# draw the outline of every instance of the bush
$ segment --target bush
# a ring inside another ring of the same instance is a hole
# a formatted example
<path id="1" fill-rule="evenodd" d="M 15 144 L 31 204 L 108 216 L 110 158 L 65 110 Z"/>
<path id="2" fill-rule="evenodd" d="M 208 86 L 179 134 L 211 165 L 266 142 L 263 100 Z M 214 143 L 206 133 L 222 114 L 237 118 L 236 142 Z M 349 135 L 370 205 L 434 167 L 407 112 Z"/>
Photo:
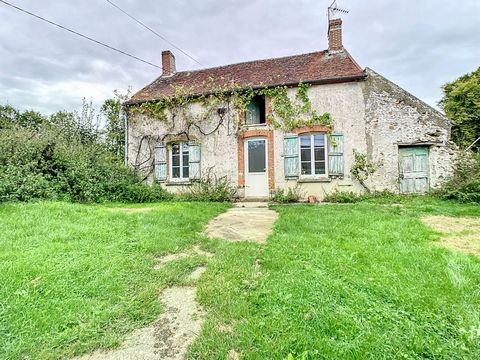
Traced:
<path id="1" fill-rule="evenodd" d="M 21 127 L 17 125 L 2 129 L 0 133 L 0 201 L 28 201 L 40 199 L 57 199 L 80 202 L 100 202 L 111 201 L 144 202 L 158 201 L 171 197 L 166 191 L 158 186 L 150 187 L 144 184 L 138 174 L 123 164 L 122 160 L 113 155 L 103 144 L 74 138 L 66 135 L 56 125 L 45 123 L 39 128 L 33 128 Z"/>
<path id="2" fill-rule="evenodd" d="M 203 201 L 224 202 L 231 201 L 235 195 L 236 189 L 225 176 L 218 178 L 210 173 L 199 181 L 194 183 L 188 187 L 179 196 L 180 199 L 188 201 Z"/>
<path id="3" fill-rule="evenodd" d="M 353 192 L 345 192 L 336 190 L 336 191 L 326 195 L 323 200 L 324 202 L 337 203 L 356 203 L 365 200 L 366 196 L 362 194 L 358 194 Z"/>
<path id="4" fill-rule="evenodd" d="M 444 199 L 450 199 L 465 203 L 475 203 L 480 204 L 480 153 L 475 154 L 464 154 L 456 161 L 454 174 L 451 179 L 438 191 L 434 193 L 436 195 Z"/>
<path id="5" fill-rule="evenodd" d="M 336 190 L 331 193 L 326 195 L 323 200 L 324 202 L 339 203 L 356 203 L 364 201 L 385 202 L 397 201 L 401 201 L 405 196 L 395 194 L 387 190 L 374 192 L 369 194 L 368 193 L 360 194 L 352 192 L 343 192 Z"/>
<path id="6" fill-rule="evenodd" d="M 285 190 L 277 187 L 271 197 L 271 200 L 278 203 L 291 203 L 298 202 L 303 196 L 303 194 L 299 186 L 296 186 L 292 188 L 290 187 L 286 192 Z"/>

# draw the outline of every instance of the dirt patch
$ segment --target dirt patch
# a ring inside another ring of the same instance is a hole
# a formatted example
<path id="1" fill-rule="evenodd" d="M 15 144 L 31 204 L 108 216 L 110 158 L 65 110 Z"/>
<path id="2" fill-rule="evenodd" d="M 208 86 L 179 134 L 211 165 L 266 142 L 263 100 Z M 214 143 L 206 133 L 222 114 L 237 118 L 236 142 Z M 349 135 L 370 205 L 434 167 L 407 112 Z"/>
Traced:
<path id="1" fill-rule="evenodd" d="M 279 216 L 276 212 L 267 208 L 251 207 L 236 207 L 229 210 L 210 221 L 206 230 L 207 235 L 211 237 L 222 238 L 231 241 L 255 241 L 263 244 L 272 231 L 274 223 Z M 244 206 L 242 204 L 237 206 Z"/>
<path id="2" fill-rule="evenodd" d="M 442 233 L 441 244 L 442 245 L 449 248 L 467 253 L 470 253 L 480 255 L 480 218 L 453 217 L 441 216 L 428 216 L 422 218 L 423 222 L 434 229 Z"/>
<path id="3" fill-rule="evenodd" d="M 193 281 L 198 280 L 201 276 L 206 270 L 207 268 L 203 266 L 196 268 L 187 278 L 187 280 Z"/>
<path id="4" fill-rule="evenodd" d="M 195 247 L 194 245 L 193 252 L 196 254 L 207 257 L 212 257 L 216 254 L 206 251 L 205 251 L 200 248 L 200 246 L 196 245 Z"/>
<path id="5" fill-rule="evenodd" d="M 75 359 L 80 360 L 159 360 L 163 359 L 174 360 L 180 360 L 184 359 L 188 347 L 194 340 L 200 331 L 203 323 L 203 311 L 195 300 L 196 294 L 196 287 L 173 287 L 165 290 L 161 296 L 161 300 L 166 310 L 152 326 L 138 330 L 129 335 L 125 341 L 119 349 L 110 351 L 98 350 L 91 354 L 85 355 Z"/>
<path id="6" fill-rule="evenodd" d="M 240 355 L 235 349 L 231 349 L 228 354 L 227 356 L 227 360 L 240 360 Z"/>
<path id="7" fill-rule="evenodd" d="M 79 360 L 148 360 L 159 359 L 155 355 L 155 329 L 153 326 L 137 330 L 128 336 L 120 349 L 110 351 L 98 350 L 93 353 L 85 355 L 74 359 Z"/>
<path id="8" fill-rule="evenodd" d="M 184 358 L 188 347 L 199 333 L 203 322 L 203 311 L 195 300 L 196 294 L 196 287 L 173 287 L 166 290 L 163 294 L 162 301 L 165 306 L 165 311 L 155 325 L 155 333 L 157 358 L 164 359 L 180 360 Z"/>
<path id="9" fill-rule="evenodd" d="M 219 324 L 217 328 L 219 332 L 224 333 L 233 333 L 233 326 L 230 324 Z"/>
<path id="10" fill-rule="evenodd" d="M 186 258 L 192 256 L 192 254 L 183 252 L 181 253 L 168 254 L 162 257 L 155 259 L 157 260 L 157 264 L 155 264 L 154 269 L 158 270 L 158 269 L 162 268 L 165 264 L 179 259 Z"/>
<path id="11" fill-rule="evenodd" d="M 164 256 L 156 258 L 157 262 L 157 264 L 153 268 L 157 270 L 161 268 L 166 264 L 172 261 L 197 255 L 204 256 L 209 258 L 214 256 L 214 254 L 206 251 L 204 251 L 199 247 L 201 246 L 196 245 L 189 251 L 177 253 L 168 254 Z"/>

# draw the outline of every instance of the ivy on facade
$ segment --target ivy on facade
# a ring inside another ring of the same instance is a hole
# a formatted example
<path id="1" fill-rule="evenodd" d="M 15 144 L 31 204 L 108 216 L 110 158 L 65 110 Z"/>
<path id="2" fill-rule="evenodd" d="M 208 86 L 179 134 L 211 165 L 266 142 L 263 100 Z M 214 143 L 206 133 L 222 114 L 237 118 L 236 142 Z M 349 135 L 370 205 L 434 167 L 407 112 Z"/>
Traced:
<path id="1" fill-rule="evenodd" d="M 220 86 L 214 84 L 215 80 L 211 78 L 208 82 L 201 83 L 201 88 L 215 89 L 207 94 L 198 94 L 194 87 L 175 87 L 174 95 L 157 100 L 130 106 L 128 110 L 131 115 L 139 114 L 144 116 L 143 121 L 161 121 L 165 126 L 165 132 L 161 135 L 145 134 L 140 140 L 135 159 L 134 166 L 148 175 L 153 171 L 152 160 L 155 143 L 166 141 L 189 141 L 196 134 L 207 136 L 214 134 L 223 126 L 227 131 L 227 135 L 239 136 L 243 130 L 244 114 L 253 98 L 257 96 L 264 96 L 269 98 L 271 111 L 268 115 L 268 120 L 273 127 L 287 132 L 299 127 L 311 127 L 315 125 L 322 125 L 329 129 L 333 128 L 333 120 L 329 113 L 320 114 L 314 109 L 308 94 L 309 84 L 301 83 L 297 86 L 295 96 L 289 95 L 287 86 L 283 86 L 256 88 L 241 88 L 233 83 Z M 135 121 L 135 117 L 130 116 L 130 121 Z M 196 142 L 201 139 L 193 138 Z"/>
<path id="2" fill-rule="evenodd" d="M 237 113 L 236 126 L 237 132 L 243 123 L 243 115 L 253 98 L 260 95 L 270 98 L 271 111 L 267 118 L 274 128 L 286 131 L 305 126 L 323 125 L 330 128 L 334 125 L 330 113 L 319 114 L 313 107 L 308 92 L 310 85 L 305 83 L 300 83 L 296 89 L 296 93 L 294 97 L 289 96 L 287 86 L 267 87 L 258 89 L 250 88 L 241 88 L 233 85 L 220 87 L 216 87 L 214 91 L 207 94 L 196 95 L 193 88 L 176 87 L 174 96 L 166 97 L 156 101 L 143 103 L 139 105 L 135 105 L 130 108 L 131 113 L 141 114 L 160 121 L 168 125 L 178 124 L 176 120 L 181 119 L 185 127 L 184 132 L 189 134 L 191 129 L 195 128 L 203 135 L 208 135 L 219 129 L 223 122 L 225 113 L 233 109 Z M 211 125 L 216 117 L 218 122 L 208 131 L 203 125 Z"/>

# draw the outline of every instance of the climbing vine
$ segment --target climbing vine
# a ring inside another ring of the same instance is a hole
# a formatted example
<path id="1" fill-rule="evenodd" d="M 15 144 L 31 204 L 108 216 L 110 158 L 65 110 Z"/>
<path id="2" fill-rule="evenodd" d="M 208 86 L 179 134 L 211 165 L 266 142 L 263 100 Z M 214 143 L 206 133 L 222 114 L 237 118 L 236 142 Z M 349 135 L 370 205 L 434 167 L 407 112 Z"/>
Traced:
<path id="1" fill-rule="evenodd" d="M 297 86 L 297 91 L 293 100 L 288 95 L 286 86 L 262 90 L 262 93 L 271 98 L 272 112 L 269 116 L 269 120 L 274 127 L 287 131 L 291 131 L 292 129 L 305 126 L 310 127 L 316 125 L 323 125 L 330 128 L 334 125 L 330 113 L 325 113 L 321 115 L 313 108 L 311 101 L 308 95 L 309 84 L 301 83 Z"/>
<path id="2" fill-rule="evenodd" d="M 381 162 L 374 162 L 368 159 L 366 154 L 360 153 L 355 150 L 353 151 L 354 157 L 354 163 L 353 163 L 350 171 L 353 177 L 358 180 L 361 185 L 362 185 L 368 194 L 372 192 L 366 184 L 366 180 L 378 170 L 384 164 Z"/>
<path id="3" fill-rule="evenodd" d="M 153 153 L 154 143 L 161 141 L 188 141 L 192 139 L 199 140 L 198 135 L 207 136 L 218 132 L 222 127 L 226 129 L 228 135 L 238 136 L 243 131 L 244 115 L 252 99 L 257 96 L 264 96 L 270 99 L 270 111 L 268 115 L 268 121 L 274 128 L 289 131 L 295 128 L 322 125 L 329 129 L 333 128 L 333 121 L 330 113 L 319 114 L 313 107 L 308 94 L 310 84 L 300 83 L 296 88 L 296 92 L 294 96 L 289 95 L 288 86 L 265 87 L 259 88 L 247 87 L 240 87 L 233 82 L 221 85 L 216 84 L 214 79 L 210 78 L 196 87 L 175 86 L 173 95 L 154 101 L 146 102 L 128 107 L 129 114 L 141 114 L 150 121 L 160 121 L 166 127 L 161 136 L 144 135 L 140 140 L 135 162 L 136 167 L 150 173 L 153 168 L 151 164 Z M 200 89 L 215 89 L 202 95 Z M 136 117 L 130 116 L 131 121 L 135 121 Z"/>
<path id="4" fill-rule="evenodd" d="M 188 129 L 193 127 L 199 129 L 199 124 L 211 121 L 215 114 L 221 115 L 222 111 L 233 109 L 240 115 L 246 111 L 248 105 L 255 96 L 262 95 L 270 98 L 271 104 L 271 112 L 268 116 L 268 120 L 275 128 L 287 131 L 304 126 L 323 125 L 330 128 L 334 125 L 330 113 L 319 114 L 313 107 L 308 92 L 310 85 L 305 83 L 300 83 L 293 99 L 289 96 L 286 86 L 256 89 L 252 88 L 241 88 L 233 84 L 215 88 L 215 90 L 207 94 L 195 95 L 194 87 L 188 88 L 176 87 L 174 95 L 151 102 L 145 102 L 130 108 L 131 113 L 139 113 L 167 124 L 175 122 L 178 118 L 182 119 Z M 237 121 L 240 126 L 243 120 L 238 116 Z M 192 105 L 201 105 L 196 107 L 196 111 L 192 111 Z"/>

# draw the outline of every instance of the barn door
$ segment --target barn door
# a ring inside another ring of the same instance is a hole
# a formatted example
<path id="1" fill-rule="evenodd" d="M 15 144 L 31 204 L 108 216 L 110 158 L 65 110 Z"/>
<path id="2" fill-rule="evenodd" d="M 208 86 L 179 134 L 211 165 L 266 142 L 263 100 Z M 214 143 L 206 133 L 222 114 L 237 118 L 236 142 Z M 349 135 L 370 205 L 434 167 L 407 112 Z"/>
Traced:
<path id="1" fill-rule="evenodd" d="M 400 191 L 402 193 L 425 193 L 429 191 L 429 154 L 428 147 L 406 147 L 399 149 Z"/>

